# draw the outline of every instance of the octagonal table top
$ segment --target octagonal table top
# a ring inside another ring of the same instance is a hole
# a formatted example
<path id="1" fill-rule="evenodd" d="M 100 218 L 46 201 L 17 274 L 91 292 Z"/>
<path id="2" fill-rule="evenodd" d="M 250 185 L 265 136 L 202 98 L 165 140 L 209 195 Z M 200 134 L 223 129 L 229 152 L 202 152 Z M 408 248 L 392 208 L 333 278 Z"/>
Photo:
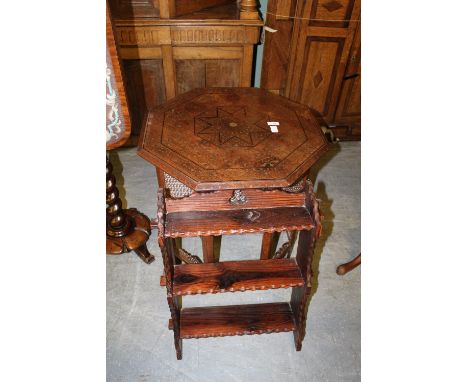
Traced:
<path id="1" fill-rule="evenodd" d="M 178 96 L 147 114 L 140 138 L 138 154 L 153 164 L 196 191 L 209 191 L 225 189 L 264 188 L 288 187 L 305 174 L 308 170 L 328 148 L 328 144 L 316 119 L 307 107 L 258 88 L 205 88 L 193 90 Z"/>

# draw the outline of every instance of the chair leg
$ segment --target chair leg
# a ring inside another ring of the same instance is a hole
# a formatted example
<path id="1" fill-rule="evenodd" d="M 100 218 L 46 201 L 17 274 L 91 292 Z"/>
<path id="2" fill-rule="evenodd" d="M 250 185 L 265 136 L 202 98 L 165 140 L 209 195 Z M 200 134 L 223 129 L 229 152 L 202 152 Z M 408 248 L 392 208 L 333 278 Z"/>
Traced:
<path id="1" fill-rule="evenodd" d="M 352 270 L 361 264 L 361 254 L 359 254 L 359 255 L 349 262 L 343 264 L 337 267 L 336 272 L 339 275 L 344 275 Z"/>

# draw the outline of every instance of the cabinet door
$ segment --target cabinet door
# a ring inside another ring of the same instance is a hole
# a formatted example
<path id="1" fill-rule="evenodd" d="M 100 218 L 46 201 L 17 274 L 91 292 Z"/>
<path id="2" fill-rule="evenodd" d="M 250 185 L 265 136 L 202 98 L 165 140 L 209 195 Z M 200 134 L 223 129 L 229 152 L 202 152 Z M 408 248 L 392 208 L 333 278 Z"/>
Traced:
<path id="1" fill-rule="evenodd" d="M 360 26 L 357 29 L 345 75 L 343 79 L 337 110 L 335 117 L 334 125 L 339 126 L 341 125 L 350 126 L 347 135 L 356 136 L 360 136 L 361 95 L 361 64 L 360 53 L 361 49 L 360 38 Z"/>
<path id="2" fill-rule="evenodd" d="M 147 59 L 143 60 L 124 60 L 123 64 L 128 100 L 132 122 L 132 137 L 138 137 L 142 124 L 144 116 L 147 111 L 156 107 L 164 102 L 166 98 L 165 93 L 163 68 L 161 59 Z M 136 143 L 132 140 L 131 144 Z"/>
<path id="3" fill-rule="evenodd" d="M 307 105 L 316 111 L 327 123 L 331 123 L 335 114 L 339 96 L 349 54 L 360 11 L 360 0 L 307 0 L 298 4 L 296 10 L 296 18 L 293 34 L 293 40 L 291 48 L 291 60 L 288 70 L 288 77 L 285 95 L 292 100 Z"/>
<path id="4" fill-rule="evenodd" d="M 203 87 L 235 87 L 239 85 L 240 60 L 225 60 L 221 59 L 215 60 L 197 60 L 190 59 L 186 60 L 175 60 L 176 84 L 177 94 L 181 94 L 193 89 Z"/>

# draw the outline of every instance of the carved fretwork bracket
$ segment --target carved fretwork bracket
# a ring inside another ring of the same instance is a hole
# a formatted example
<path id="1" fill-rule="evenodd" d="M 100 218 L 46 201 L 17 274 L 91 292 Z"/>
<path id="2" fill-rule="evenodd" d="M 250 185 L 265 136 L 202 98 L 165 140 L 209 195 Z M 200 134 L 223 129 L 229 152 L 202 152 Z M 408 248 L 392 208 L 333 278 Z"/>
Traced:
<path id="1" fill-rule="evenodd" d="M 283 244 L 276 252 L 273 256 L 272 258 L 275 259 L 290 258 L 293 249 L 297 236 L 297 231 L 287 231 L 288 241 Z"/>
<path id="2" fill-rule="evenodd" d="M 175 252 L 175 256 L 181 260 L 182 261 L 189 264 L 198 264 L 202 263 L 202 261 L 198 256 L 192 255 L 188 252 L 185 250 L 181 248 L 179 248 L 178 251 Z"/>

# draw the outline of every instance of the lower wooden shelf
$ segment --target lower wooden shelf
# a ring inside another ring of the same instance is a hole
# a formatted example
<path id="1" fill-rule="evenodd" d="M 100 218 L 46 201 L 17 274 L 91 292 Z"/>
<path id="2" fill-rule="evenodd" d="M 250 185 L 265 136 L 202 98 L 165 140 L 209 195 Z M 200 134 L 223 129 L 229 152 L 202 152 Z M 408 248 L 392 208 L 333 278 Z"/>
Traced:
<path id="1" fill-rule="evenodd" d="M 265 304 L 233 305 L 227 306 L 198 307 L 192 308 L 183 308 L 180 313 L 180 336 L 182 339 L 241 335 L 248 335 L 277 332 L 285 332 L 292 331 L 296 329 L 291 308 L 289 303 L 267 303 Z"/>
<path id="2" fill-rule="evenodd" d="M 252 260 L 244 261 L 230 261 L 215 263 L 192 264 L 176 265 L 174 270 L 173 291 L 175 295 L 185 295 L 205 293 L 233 292 L 235 291 L 254 290 L 259 289 L 264 290 L 278 288 L 286 288 L 300 286 L 304 286 L 304 280 L 294 257 L 290 259 Z"/>

